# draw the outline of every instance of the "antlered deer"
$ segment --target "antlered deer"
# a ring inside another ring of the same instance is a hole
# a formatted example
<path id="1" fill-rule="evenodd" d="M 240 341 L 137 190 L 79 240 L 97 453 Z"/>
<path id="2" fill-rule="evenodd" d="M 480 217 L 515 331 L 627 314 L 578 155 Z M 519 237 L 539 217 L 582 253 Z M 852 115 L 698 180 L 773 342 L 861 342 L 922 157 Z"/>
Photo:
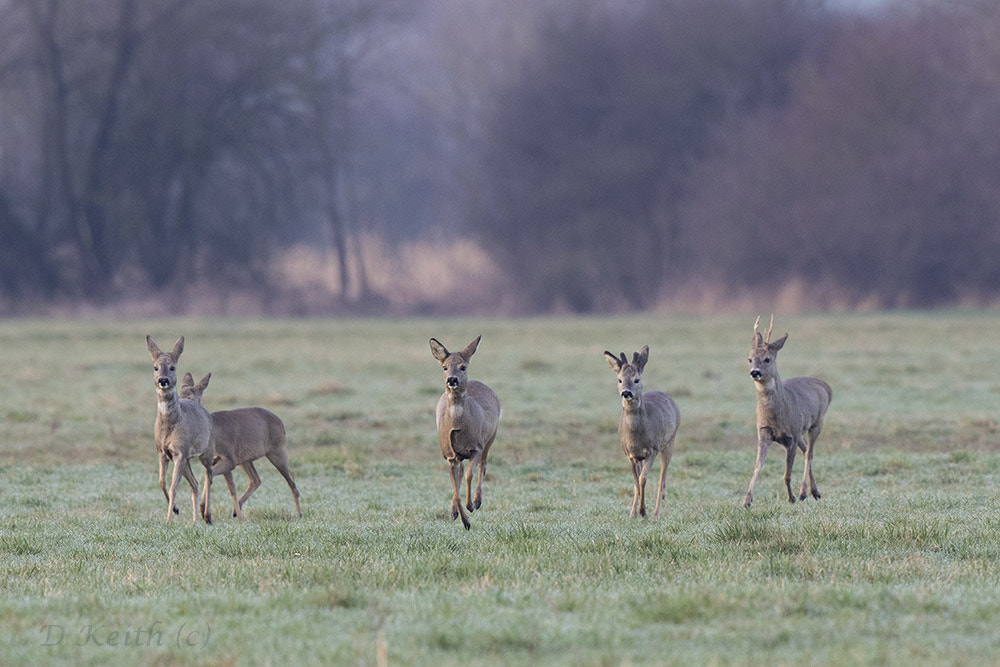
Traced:
<path id="1" fill-rule="evenodd" d="M 617 374 L 619 395 L 622 400 L 622 411 L 619 422 L 619 432 L 622 449 L 629 461 L 634 480 L 634 494 L 630 517 L 646 516 L 645 499 L 645 486 L 648 473 L 656 456 L 660 455 L 662 463 L 653 518 L 658 518 L 661 500 L 664 496 L 666 472 L 672 455 L 674 442 L 680 419 L 679 407 L 671 397 L 660 391 L 642 391 L 642 374 L 648 360 L 649 348 L 645 345 L 640 352 L 635 352 L 630 364 L 624 352 L 618 357 L 606 350 L 604 354 L 609 366 Z"/>
<path id="2" fill-rule="evenodd" d="M 790 480 L 797 447 L 805 453 L 805 468 L 798 499 L 806 499 L 807 483 L 814 499 L 821 498 L 813 475 L 812 466 L 815 442 L 821 432 L 824 416 L 832 399 L 832 389 L 825 381 L 809 377 L 797 377 L 782 381 L 777 373 L 777 352 L 782 349 L 788 334 L 772 343 L 770 339 L 773 328 L 773 315 L 766 337 L 758 331 L 759 316 L 754 325 L 754 336 L 749 356 L 750 375 L 755 383 L 757 395 L 756 424 L 759 442 L 756 463 L 744 502 L 746 508 L 752 504 L 752 493 L 770 444 L 775 441 L 786 448 L 786 461 L 784 477 L 789 502 L 795 502 Z"/>

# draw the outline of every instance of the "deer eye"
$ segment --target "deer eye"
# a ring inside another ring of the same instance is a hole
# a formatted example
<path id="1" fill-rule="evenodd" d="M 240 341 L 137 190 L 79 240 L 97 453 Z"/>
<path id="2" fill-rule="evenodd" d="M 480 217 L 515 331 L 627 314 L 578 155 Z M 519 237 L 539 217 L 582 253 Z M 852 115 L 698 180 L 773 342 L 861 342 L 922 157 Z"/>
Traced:
<path id="1" fill-rule="evenodd" d="M 468 368 L 464 365 L 460 366 L 460 371 L 464 372 Z"/>
<path id="2" fill-rule="evenodd" d="M 170 366 L 169 370 L 172 372 L 175 371 L 176 367 L 174 366 Z"/>
<path id="3" fill-rule="evenodd" d="M 634 384 L 638 384 L 640 381 L 639 377 L 632 380 Z"/>
<path id="4" fill-rule="evenodd" d="M 159 369 L 158 365 L 154 365 L 154 371 L 158 371 Z"/>
<path id="5" fill-rule="evenodd" d="M 771 359 L 770 357 L 766 357 L 764 360 L 764 363 L 770 363 Z"/>

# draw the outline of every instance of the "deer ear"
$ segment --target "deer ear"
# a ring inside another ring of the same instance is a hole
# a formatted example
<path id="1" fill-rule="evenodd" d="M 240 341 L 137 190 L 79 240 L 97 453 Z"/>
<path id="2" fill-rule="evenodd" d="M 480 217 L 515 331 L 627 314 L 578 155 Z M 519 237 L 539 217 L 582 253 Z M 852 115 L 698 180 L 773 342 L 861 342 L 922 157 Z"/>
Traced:
<path id="1" fill-rule="evenodd" d="M 431 338 L 429 342 L 432 354 L 438 361 L 443 363 L 449 353 L 446 347 L 435 338 Z"/>
<path id="2" fill-rule="evenodd" d="M 193 387 L 194 385 L 193 377 L 190 372 L 186 372 L 183 376 L 180 384 L 182 388 L 189 387 Z"/>
<path id="3" fill-rule="evenodd" d="M 146 336 L 147 348 L 151 356 L 154 363 L 162 353 L 162 352 L 152 337 L 148 335 Z"/>
<path id="4" fill-rule="evenodd" d="M 775 341 L 768 344 L 768 349 L 775 352 L 779 351 L 783 346 L 788 336 L 787 332 L 783 337 Z"/>
<path id="5" fill-rule="evenodd" d="M 211 371 L 207 374 L 201 379 L 197 385 L 202 393 L 207 387 L 209 383 L 211 376 Z"/>
<path id="6" fill-rule="evenodd" d="M 621 360 L 610 352 L 605 350 L 604 354 L 609 367 L 616 373 L 618 373 L 622 366 Z"/>
<path id="7" fill-rule="evenodd" d="M 180 336 L 176 342 L 170 354 L 176 364 L 179 359 L 184 348 L 184 337 Z"/>
<path id="8" fill-rule="evenodd" d="M 461 353 L 464 358 L 469 361 L 478 348 L 481 338 L 481 334 L 467 346 Z"/>
<path id="9" fill-rule="evenodd" d="M 649 354 L 649 349 L 648 345 L 643 347 L 641 351 L 637 353 L 637 357 L 636 364 L 641 373 L 648 360 Z"/>

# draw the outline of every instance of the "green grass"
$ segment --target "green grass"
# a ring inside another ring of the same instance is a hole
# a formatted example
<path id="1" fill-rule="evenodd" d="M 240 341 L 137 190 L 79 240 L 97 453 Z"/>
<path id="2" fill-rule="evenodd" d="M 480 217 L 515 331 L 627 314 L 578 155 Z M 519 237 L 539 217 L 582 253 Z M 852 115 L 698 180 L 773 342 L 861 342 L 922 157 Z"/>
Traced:
<path id="1" fill-rule="evenodd" d="M 753 317 L 463 320 L 0 322 L 0 664 L 375 664 L 380 643 L 392 664 L 977 664 L 997 662 L 996 628 L 1000 623 L 1000 456 L 997 416 L 1000 317 L 986 313 L 955 313 L 780 318 L 775 329 L 791 334 L 779 362 L 783 377 L 814 373 L 832 384 L 835 397 L 816 453 L 815 472 L 823 500 L 789 504 L 784 498 L 780 450 L 768 458 L 749 511 L 740 507 L 754 460 L 754 393 L 745 368 Z M 216 525 L 192 524 L 188 491 L 181 493 L 181 518 L 167 525 L 152 441 L 155 399 L 145 333 L 167 346 L 181 333 L 187 338 L 179 370 L 214 374 L 204 402 L 211 409 L 263 404 L 283 416 L 305 517 L 294 519 L 290 491 L 268 462 L 257 465 L 264 483 L 249 502 L 243 523 L 228 517 L 232 505 L 221 479 L 212 487 Z M 455 347 L 484 334 L 469 374 L 494 386 L 505 408 L 483 499 L 468 532 L 448 516 L 450 485 L 437 445 L 432 413 L 442 382 L 426 341 L 432 335 Z M 614 433 L 619 406 L 602 351 L 633 351 L 645 343 L 652 347 L 644 385 L 674 393 L 683 416 L 660 521 L 628 520 L 632 483 Z"/>

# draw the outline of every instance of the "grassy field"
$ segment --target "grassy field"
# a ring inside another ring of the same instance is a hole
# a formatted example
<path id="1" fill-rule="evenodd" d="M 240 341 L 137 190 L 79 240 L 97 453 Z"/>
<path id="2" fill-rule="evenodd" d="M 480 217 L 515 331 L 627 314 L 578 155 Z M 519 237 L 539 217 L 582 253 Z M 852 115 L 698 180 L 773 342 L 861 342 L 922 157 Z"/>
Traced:
<path id="1" fill-rule="evenodd" d="M 779 317 L 775 331 L 791 333 L 778 363 L 783 376 L 814 374 L 830 382 L 835 394 L 814 462 L 822 500 L 790 504 L 784 498 L 781 449 L 769 456 L 750 511 L 740 506 L 755 458 L 754 391 L 745 366 L 754 316 L 575 318 L 517 320 L 171 321 L 4 321 L 0 330 L 0 664 L 763 664 L 979 664 L 1000 662 L 1000 409 L 1000 314 L 952 313 Z M 236 522 L 222 479 L 213 486 L 214 526 L 191 523 L 188 491 L 181 492 L 180 519 L 167 525 L 152 436 L 156 399 L 144 336 L 149 332 L 166 348 L 182 333 L 187 343 L 178 370 L 214 374 L 204 402 L 210 410 L 262 404 L 283 417 L 305 517 L 294 518 L 290 492 L 267 461 L 257 465 L 264 482 Z M 443 384 L 426 339 L 459 348 L 481 332 L 484 338 L 469 373 L 493 386 L 505 407 L 480 510 L 468 532 L 448 515 L 450 483 L 435 437 L 433 409 Z M 631 352 L 647 343 L 651 349 L 644 387 L 669 391 L 681 406 L 682 420 L 660 520 L 628 520 L 632 484 L 615 432 L 620 404 L 602 350 Z"/>

